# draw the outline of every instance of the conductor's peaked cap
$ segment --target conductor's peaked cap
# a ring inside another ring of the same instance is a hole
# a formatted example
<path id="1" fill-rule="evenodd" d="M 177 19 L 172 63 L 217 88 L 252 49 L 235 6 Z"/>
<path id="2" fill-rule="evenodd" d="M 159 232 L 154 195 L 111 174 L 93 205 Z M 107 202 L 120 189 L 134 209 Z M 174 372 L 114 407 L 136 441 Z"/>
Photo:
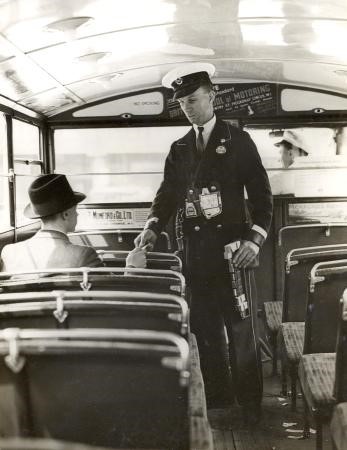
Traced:
<path id="1" fill-rule="evenodd" d="M 25 216 L 32 219 L 43 217 L 55 214 L 66 210 L 70 208 L 85 199 L 87 197 L 82 193 L 73 191 L 65 175 L 59 174 L 46 174 L 38 177 L 33 181 L 28 190 L 30 202 L 26 207 L 24 211 Z"/>
<path id="2" fill-rule="evenodd" d="M 211 78 L 215 72 L 215 68 L 212 64 L 206 63 L 193 63 L 179 66 L 171 70 L 163 77 L 162 82 L 163 86 L 174 90 L 174 94 L 173 99 L 175 100 L 191 94 L 202 86 L 208 86 L 212 88 Z"/>

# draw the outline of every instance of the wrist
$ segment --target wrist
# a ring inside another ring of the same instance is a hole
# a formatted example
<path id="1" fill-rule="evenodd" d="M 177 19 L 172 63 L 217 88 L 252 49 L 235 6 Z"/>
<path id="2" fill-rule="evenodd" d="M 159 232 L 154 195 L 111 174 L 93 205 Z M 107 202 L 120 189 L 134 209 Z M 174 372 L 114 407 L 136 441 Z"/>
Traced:
<path id="1" fill-rule="evenodd" d="M 161 230 L 159 223 L 159 218 L 155 217 L 151 217 L 153 218 L 148 219 L 144 227 L 144 230 L 148 230 L 153 231 L 156 235 L 157 236 L 160 234 Z"/>
<path id="2" fill-rule="evenodd" d="M 247 240 L 253 243 L 259 247 L 260 249 L 263 244 L 265 240 L 265 237 L 254 229 L 250 229 L 248 232 L 246 237 L 245 240 Z"/>

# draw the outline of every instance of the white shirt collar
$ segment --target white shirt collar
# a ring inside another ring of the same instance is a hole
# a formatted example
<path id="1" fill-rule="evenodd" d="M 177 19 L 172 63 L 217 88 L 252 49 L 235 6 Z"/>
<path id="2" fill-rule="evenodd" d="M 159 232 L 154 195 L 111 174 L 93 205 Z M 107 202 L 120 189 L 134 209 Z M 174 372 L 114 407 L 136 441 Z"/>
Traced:
<path id="1" fill-rule="evenodd" d="M 216 121 L 216 117 L 214 114 L 213 117 L 207 122 L 203 125 L 202 126 L 204 127 L 203 134 L 205 143 L 206 141 L 205 136 L 208 137 L 209 137 L 215 125 Z M 193 123 L 193 127 L 196 133 L 197 136 L 199 132 L 198 129 L 198 125 L 194 124 Z"/>

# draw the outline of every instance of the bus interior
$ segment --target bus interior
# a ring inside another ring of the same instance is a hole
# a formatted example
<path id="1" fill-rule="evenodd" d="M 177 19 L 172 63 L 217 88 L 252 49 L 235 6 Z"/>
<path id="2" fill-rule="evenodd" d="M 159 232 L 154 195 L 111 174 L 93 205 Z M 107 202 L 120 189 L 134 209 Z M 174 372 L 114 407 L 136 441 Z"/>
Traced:
<path id="1" fill-rule="evenodd" d="M 95 247 L 106 266 L 94 271 L 87 268 L 30 273 L 20 280 L 0 271 L 0 449 L 90 450 L 94 449 L 217 450 L 274 449 L 278 450 L 347 449 L 347 370 L 346 366 L 347 270 L 347 0 L 73 0 L 0 0 L 0 247 L 30 238 L 40 228 L 40 222 L 23 216 L 30 184 L 39 174 L 64 173 L 75 190 L 86 194 L 86 200 L 79 204 L 77 230 L 69 235 L 71 242 Z M 191 128 L 171 90 L 162 85 L 162 76 L 177 66 L 199 63 L 214 65 L 215 116 L 249 133 L 257 148 L 270 180 L 274 203 L 272 224 L 255 272 L 264 379 L 263 419 L 252 431 L 243 425 L 238 404 L 226 410 L 207 410 L 196 342 L 189 331 L 189 295 L 177 250 L 174 219 L 170 220 L 153 251 L 148 253 L 145 271 L 124 268 L 125 258 L 145 224 L 154 197 L 162 179 L 165 160 L 171 144 Z M 278 144 L 289 134 L 299 136 L 301 152 L 292 160 L 285 160 Z"/>

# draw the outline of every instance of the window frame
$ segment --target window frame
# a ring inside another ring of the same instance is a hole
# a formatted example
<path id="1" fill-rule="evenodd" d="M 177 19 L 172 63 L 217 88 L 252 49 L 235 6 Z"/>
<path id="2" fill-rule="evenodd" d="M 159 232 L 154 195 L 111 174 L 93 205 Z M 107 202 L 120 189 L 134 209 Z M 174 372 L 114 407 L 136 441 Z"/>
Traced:
<path id="1" fill-rule="evenodd" d="M 16 210 L 16 205 L 17 201 L 16 194 L 16 178 L 15 163 L 22 163 L 21 158 L 15 158 L 14 155 L 13 120 L 17 120 L 37 127 L 39 133 L 38 146 L 39 144 L 38 153 L 40 159 L 23 161 L 23 163 L 28 164 L 40 165 L 41 169 L 41 173 L 46 173 L 48 168 L 48 152 L 44 150 L 47 146 L 48 141 L 47 136 L 47 126 L 45 121 L 41 118 L 31 117 L 2 105 L 0 105 L 0 112 L 4 114 L 6 127 L 6 146 L 5 150 L 7 157 L 7 174 L 4 170 L 3 177 L 7 176 L 8 182 L 9 208 L 8 212 L 9 218 L 8 224 L 8 229 L 2 229 L 1 233 L 9 231 L 14 231 L 14 239 L 16 242 L 16 230 L 28 224 L 18 225 Z"/>

